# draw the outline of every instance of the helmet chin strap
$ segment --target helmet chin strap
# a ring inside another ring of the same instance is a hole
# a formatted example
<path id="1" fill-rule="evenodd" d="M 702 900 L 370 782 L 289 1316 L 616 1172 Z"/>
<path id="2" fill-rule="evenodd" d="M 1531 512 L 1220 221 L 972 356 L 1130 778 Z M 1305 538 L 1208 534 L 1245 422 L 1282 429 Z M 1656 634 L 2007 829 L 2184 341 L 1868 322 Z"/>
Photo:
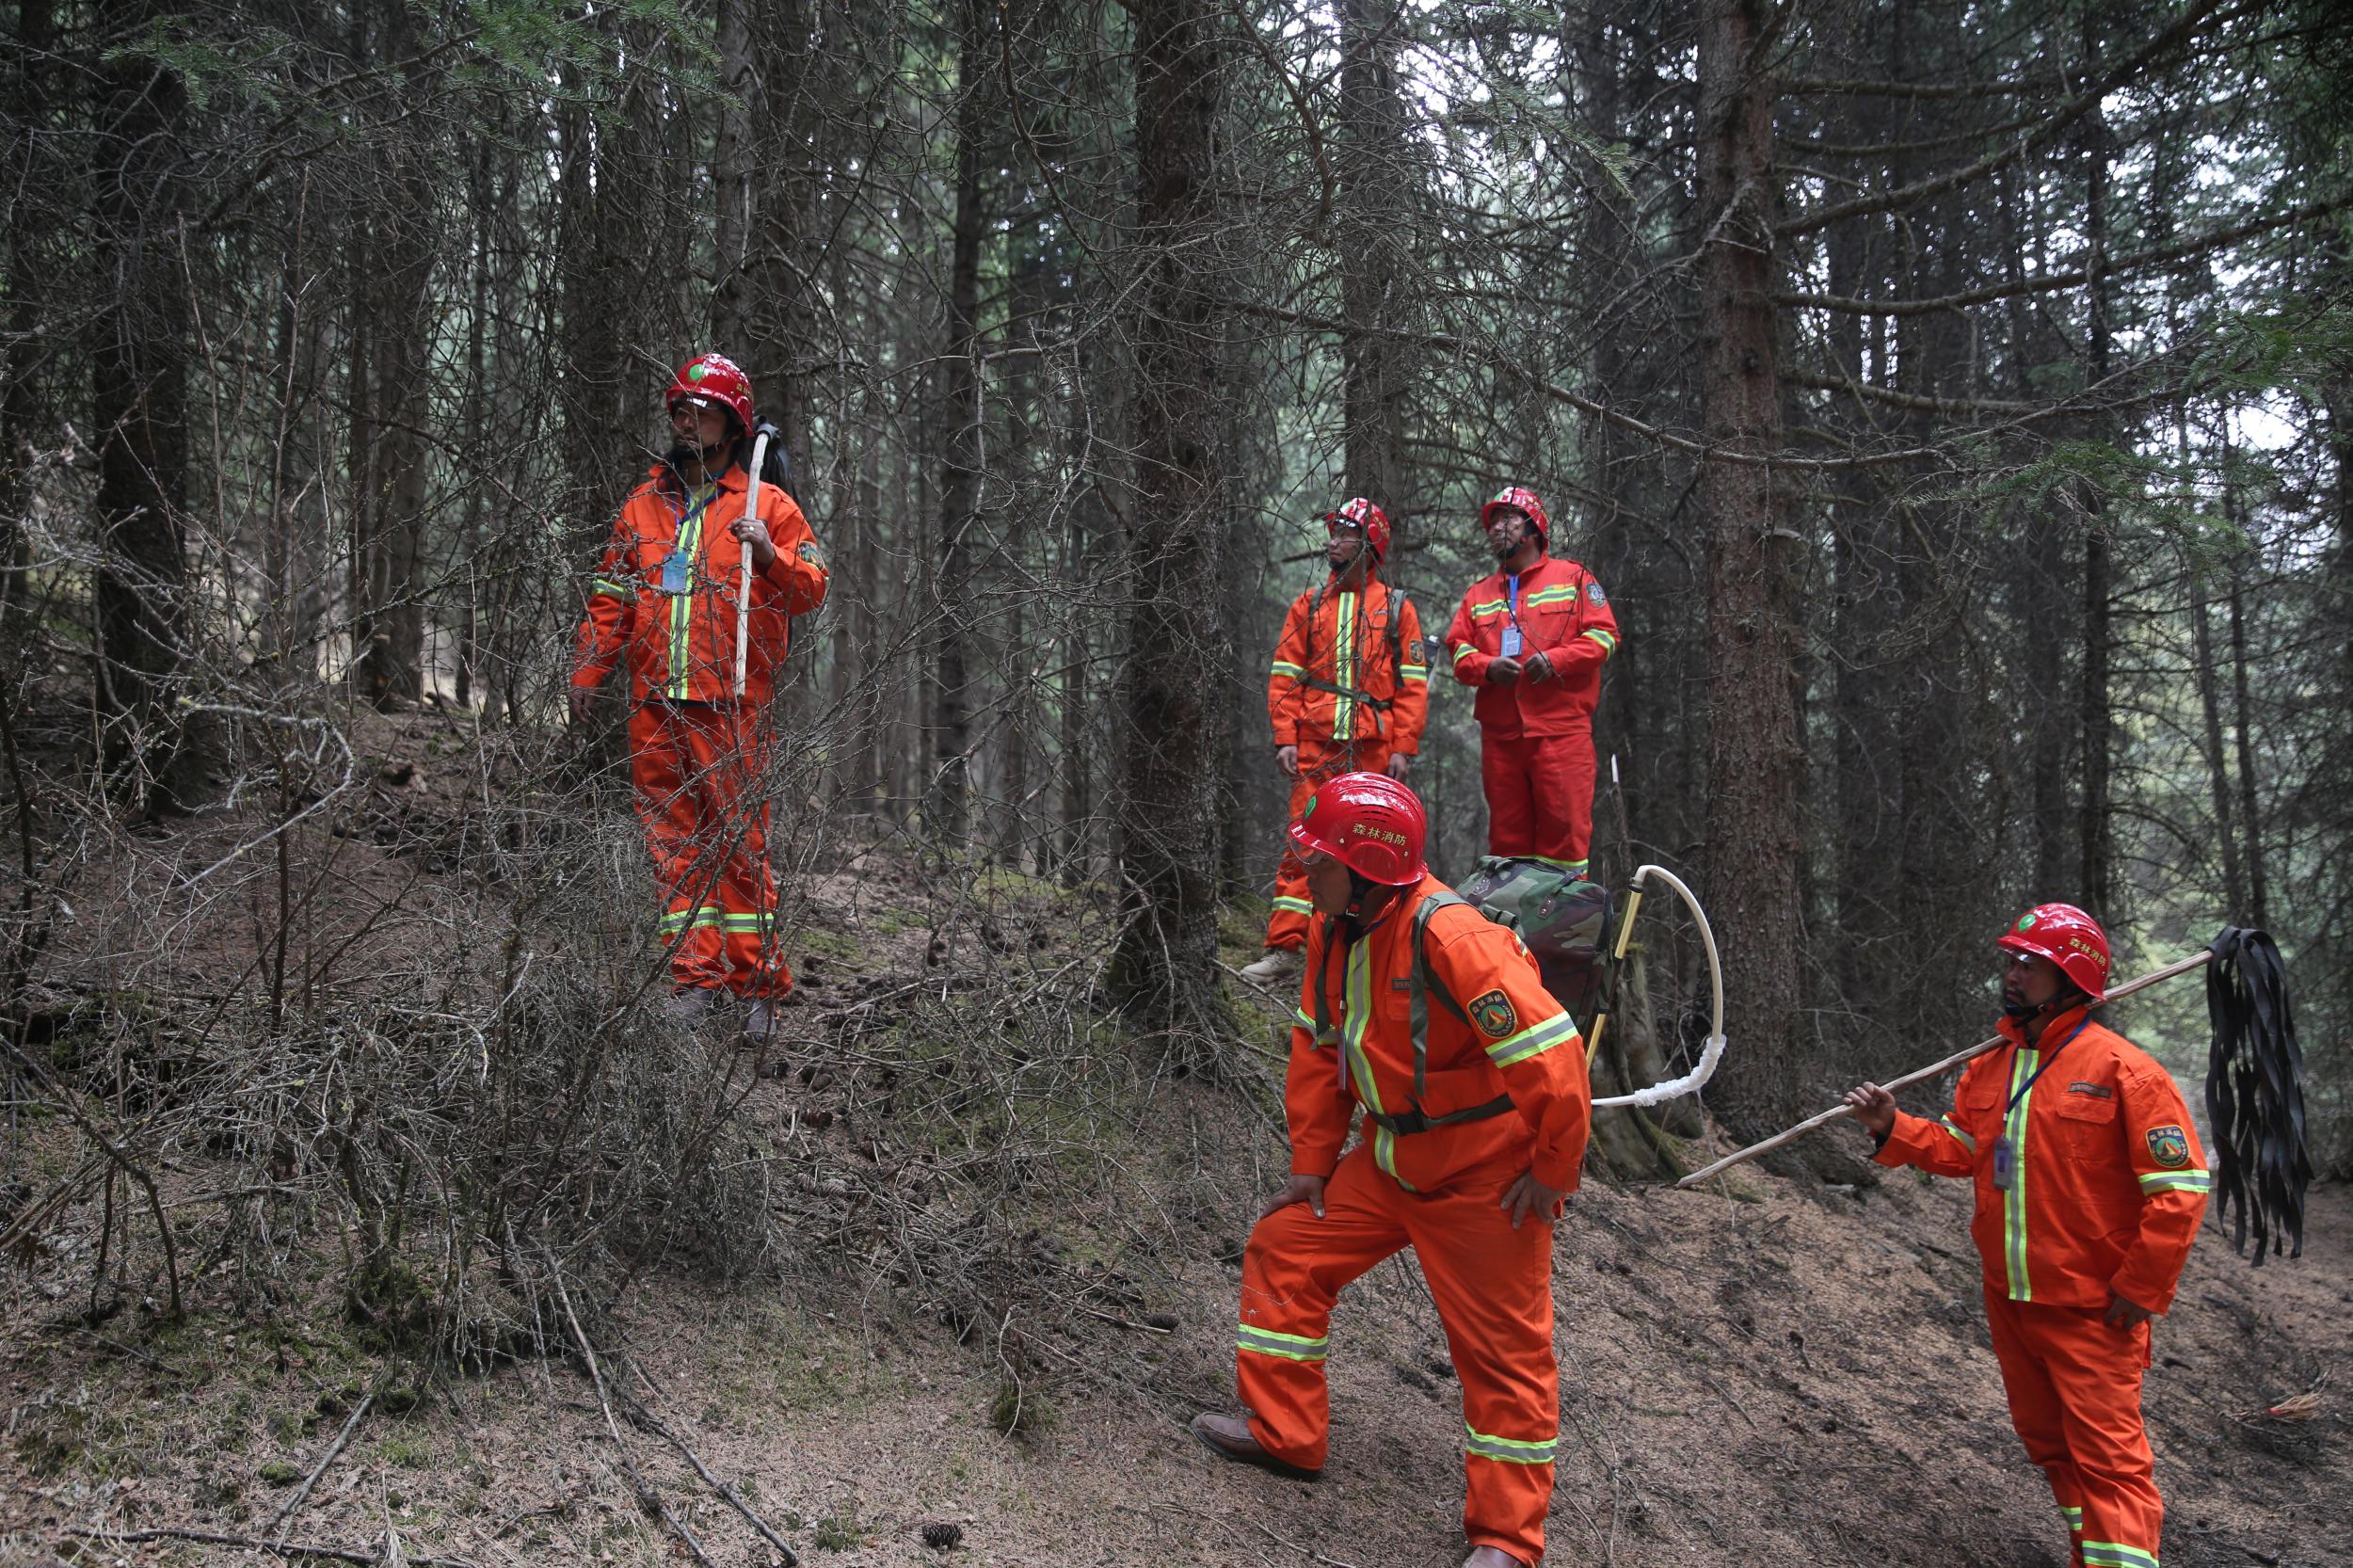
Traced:
<path id="1" fill-rule="evenodd" d="M 2044 1003 L 2038 1004 L 2004 1001 L 2003 1010 L 2005 1016 L 2023 1025 L 2050 1017 L 2088 1000 L 2088 994 L 2071 984 Z"/>
<path id="2" fill-rule="evenodd" d="M 1351 869 L 1351 898 L 1340 917 L 1352 937 L 1361 935 L 1367 918 L 1365 906 L 1369 900 L 1385 905 L 1387 900 L 1381 898 L 1383 894 L 1394 895 L 1400 890 L 1391 885 L 1373 882 Z"/>

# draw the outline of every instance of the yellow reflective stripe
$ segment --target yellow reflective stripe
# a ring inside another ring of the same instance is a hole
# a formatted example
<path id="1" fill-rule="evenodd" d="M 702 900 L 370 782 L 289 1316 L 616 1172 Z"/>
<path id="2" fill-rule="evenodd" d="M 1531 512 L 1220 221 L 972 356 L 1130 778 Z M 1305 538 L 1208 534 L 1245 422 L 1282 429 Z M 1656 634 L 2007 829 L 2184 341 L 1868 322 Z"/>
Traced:
<path id="1" fill-rule="evenodd" d="M 1539 863 L 1560 868 L 1565 871 L 1580 874 L 1586 871 L 1590 862 L 1583 859 L 1574 861 L 1538 856 L 1520 856 Z"/>
<path id="2" fill-rule="evenodd" d="M 1285 911 L 1305 914 L 1312 914 L 1313 906 L 1311 901 L 1287 896 L 1278 896 L 1272 901 L 1272 908 L 1278 911 Z"/>
<path id="3" fill-rule="evenodd" d="M 1465 643 L 1456 645 L 1453 656 L 1453 663 L 1458 665 L 1464 659 L 1472 655 L 1476 650 L 1472 645 Z"/>
<path id="4" fill-rule="evenodd" d="M 2138 1176 L 2138 1183 L 2144 1193 L 2169 1190 L 2211 1192 L 2212 1175 L 2204 1171 L 2185 1171 L 2144 1173 Z"/>
<path id="5" fill-rule="evenodd" d="M 626 601 L 631 598 L 631 592 L 625 584 L 608 579 L 599 578 L 594 580 L 591 597 L 605 597 Z"/>
<path id="6" fill-rule="evenodd" d="M 2086 1540 L 2081 1543 L 2080 1550 L 2087 1568 L 2159 1568 L 2159 1560 L 2153 1553 L 2121 1544 Z"/>
<path id="7" fill-rule="evenodd" d="M 1970 1151 L 1974 1154 L 1977 1147 L 1976 1139 L 1957 1126 L 1946 1116 L 1940 1119 L 1939 1126 Z"/>
<path id="8" fill-rule="evenodd" d="M 1306 673 L 1302 666 L 1284 661 L 1277 660 L 1271 663 L 1271 675 L 1286 675 L 1295 679 L 1303 679 Z"/>
<path id="9" fill-rule="evenodd" d="M 1358 594 L 1343 591 L 1338 598 L 1336 617 L 1335 657 L 1335 685 L 1353 689 L 1357 683 L 1355 646 L 1358 612 Z M 1333 739 L 1345 742 L 1353 738 L 1357 705 L 1353 699 L 1334 695 Z"/>
<path id="10" fill-rule="evenodd" d="M 681 700 L 691 696 L 691 621 L 694 598 L 690 575 L 689 591 L 671 596 L 669 620 L 669 680 L 664 686 L 664 695 Z M 715 485 L 684 520 L 673 551 L 688 562 L 690 574 L 699 558 L 704 518 L 721 491 Z"/>
<path id="11" fill-rule="evenodd" d="M 1236 1342 L 1238 1350 L 1305 1362 L 1325 1360 L 1328 1351 L 1328 1336 L 1309 1337 L 1284 1334 L 1241 1324 L 1237 1331 Z"/>
<path id="12" fill-rule="evenodd" d="M 688 928 L 717 927 L 726 919 L 725 912 L 716 906 L 704 906 L 696 908 L 666 913 L 661 920 L 660 928 L 665 934 Z"/>
<path id="13" fill-rule="evenodd" d="M 1523 602 L 1526 606 L 1530 607 L 1575 600 L 1578 591 L 1575 585 L 1556 585 L 1538 590 L 1527 596 Z"/>
<path id="14" fill-rule="evenodd" d="M 1607 655 L 1613 654 L 1618 646 L 1617 638 L 1606 631 L 1599 629 L 1588 629 L 1579 635 L 1594 641 L 1604 647 Z"/>
<path id="15" fill-rule="evenodd" d="M 1400 674 L 1402 680 L 1409 683 L 1426 683 L 1428 676 L 1426 665 L 1411 664 L 1401 665 Z"/>
<path id="16" fill-rule="evenodd" d="M 1497 1067 L 1500 1068 L 1514 1064 L 1567 1041 L 1577 1039 L 1577 1033 L 1573 1021 L 1565 1013 L 1486 1047 L 1486 1051 Z"/>
<path id="17" fill-rule="evenodd" d="M 1534 1442 L 1503 1438 L 1478 1432 L 1465 1422 L 1466 1447 L 1471 1455 L 1502 1462 L 1531 1465 L 1553 1464 L 1556 1454 L 1557 1437 Z"/>
<path id="18" fill-rule="evenodd" d="M 2015 1101 L 2009 1112 L 2004 1130 L 2011 1149 L 2009 1189 L 2004 1195 L 2005 1253 L 2009 1300 L 2025 1302 L 2032 1299 L 2027 1265 L 2027 1239 L 2025 1197 L 2026 1156 L 2025 1135 L 2032 1090 L 2025 1087 L 2033 1078 L 2040 1052 L 2023 1048 L 2014 1053 L 2009 1089 Z"/>
<path id="19" fill-rule="evenodd" d="M 1369 942 L 1359 940 L 1351 951 L 1346 968 L 1343 1002 L 1344 1019 L 1341 1048 L 1353 1056 L 1351 1076 L 1360 1100 L 1377 1115 L 1386 1114 L 1364 1044 L 1364 1034 L 1371 1017 L 1372 997 Z M 1399 1176 L 1395 1167 L 1393 1133 L 1376 1122 L 1373 1144 L 1376 1164 L 1409 1192 L 1415 1190 Z"/>
<path id="20" fill-rule="evenodd" d="M 1472 606 L 1470 612 L 1474 618 L 1484 618 L 1492 615 L 1504 614 L 1508 609 L 1507 600 L 1498 599 L 1480 603 Z"/>
<path id="21" fill-rule="evenodd" d="M 1294 1008 L 1294 1020 L 1297 1026 L 1306 1030 L 1313 1033 L 1316 1028 L 1316 1021 L 1305 1010 Z"/>
<path id="22" fill-rule="evenodd" d="M 729 931 L 743 931 L 764 932 L 774 927 L 777 917 L 772 913 L 731 913 L 724 915 L 721 921 L 723 928 Z"/>
<path id="23" fill-rule="evenodd" d="M 2060 1511 L 2068 1522 L 2071 1529 L 2078 1532 L 2083 1528 L 2082 1520 L 2083 1510 L 2079 1507 L 2061 1506 Z"/>

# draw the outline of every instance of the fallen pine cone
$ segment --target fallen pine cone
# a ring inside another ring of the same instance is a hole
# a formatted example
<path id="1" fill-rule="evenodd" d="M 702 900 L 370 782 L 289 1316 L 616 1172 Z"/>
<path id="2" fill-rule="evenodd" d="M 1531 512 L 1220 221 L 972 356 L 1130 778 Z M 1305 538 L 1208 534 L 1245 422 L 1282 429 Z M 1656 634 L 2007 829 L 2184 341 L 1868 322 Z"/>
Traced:
<path id="1" fill-rule="evenodd" d="M 961 1545 L 963 1535 L 962 1526 L 952 1522 L 940 1522 L 924 1525 L 920 1536 L 924 1545 L 932 1549 L 945 1551 Z"/>

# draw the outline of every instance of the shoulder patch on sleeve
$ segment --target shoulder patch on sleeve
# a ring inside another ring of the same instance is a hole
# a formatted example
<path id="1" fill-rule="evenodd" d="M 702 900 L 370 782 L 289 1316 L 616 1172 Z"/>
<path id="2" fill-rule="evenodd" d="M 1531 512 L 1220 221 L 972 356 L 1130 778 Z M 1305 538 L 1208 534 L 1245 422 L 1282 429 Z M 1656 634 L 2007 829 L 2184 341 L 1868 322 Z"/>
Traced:
<path id="1" fill-rule="evenodd" d="M 2185 1166 L 2189 1159 L 2187 1140 L 2184 1128 L 2177 1124 L 2149 1128 L 2144 1135 L 2153 1159 L 2159 1167 L 2174 1169 Z"/>
<path id="2" fill-rule="evenodd" d="M 1586 588 L 1586 595 L 1590 602 L 1597 608 L 1607 604 L 1607 598 L 1602 587 L 1597 582 L 1589 579 Z"/>
<path id="3" fill-rule="evenodd" d="M 802 542 L 796 552 L 801 559 L 810 563 L 822 570 L 826 569 L 822 552 L 814 540 Z"/>
<path id="4" fill-rule="evenodd" d="M 1516 1013 L 1510 999 L 1502 989 L 1497 988 L 1484 993 L 1468 1003 L 1466 1010 L 1471 1019 L 1481 1032 L 1494 1039 L 1504 1039 L 1516 1032 L 1518 1025 Z"/>

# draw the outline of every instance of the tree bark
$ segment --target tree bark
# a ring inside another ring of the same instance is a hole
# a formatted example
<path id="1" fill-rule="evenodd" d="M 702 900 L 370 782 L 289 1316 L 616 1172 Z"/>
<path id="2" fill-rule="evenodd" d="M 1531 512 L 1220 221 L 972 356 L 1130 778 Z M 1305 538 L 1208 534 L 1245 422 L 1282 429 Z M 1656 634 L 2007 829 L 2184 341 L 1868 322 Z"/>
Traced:
<path id="1" fill-rule="evenodd" d="M 1795 535 L 1782 520 L 1782 498 L 1768 464 L 1703 458 L 1699 496 L 1709 519 L 1707 634 L 1710 725 L 1709 883 L 1725 960 L 1729 1032 L 1742 1043 L 1721 1070 L 1724 1100 L 1740 1127 L 1765 1128 L 1792 1120 L 1807 1089 L 1797 1049 L 1800 911 L 1797 906 L 1803 753 L 1790 688 L 1797 646 Z M 1712 450 L 1764 457 L 1783 441 L 1772 252 L 1772 87 L 1760 49 L 1765 13 L 1756 0 L 1705 0 L 1698 37 L 1698 199 L 1705 238 L 1700 255 L 1700 392 L 1704 440 Z"/>
<path id="2" fill-rule="evenodd" d="M 2082 790 L 2079 807 L 2080 901 L 2098 920 L 2115 921 L 2110 782 L 2114 751 L 2110 684 L 2111 627 L 2110 541 L 2105 496 L 2094 482 L 2084 485 L 2087 522 L 2082 605 L 2083 663 L 2078 702 Z M 2087 117 L 2088 145 L 2087 235 L 2088 307 L 2085 360 L 2087 384 L 2099 385 L 2109 375 L 2112 331 L 2106 274 L 2111 145 L 2103 112 L 2096 108 Z M 2092 16 L 2087 12 L 2082 24 L 2088 74 L 2094 69 L 2097 56 Z"/>
<path id="3" fill-rule="evenodd" d="M 1222 662 L 1220 438 L 1224 323 L 1213 253 L 1221 214 L 1216 180 L 1214 131 L 1224 76 L 1219 11 L 1206 0 L 1139 0 L 1132 9 L 1137 113 L 1137 220 L 1141 315 L 1133 328 L 1135 483 L 1130 536 L 1124 789 L 1118 805 L 1119 857 L 1128 900 L 1112 970 L 1112 994 L 1147 1026 L 1167 1030 L 1207 1023 L 1217 996 L 1217 874 L 1220 868 L 1217 712 L 1209 673 Z"/>
<path id="4" fill-rule="evenodd" d="M 32 450 L 43 415 L 46 358 L 35 348 L 47 310 L 42 284 L 55 243 L 10 200 L 2 282 L 8 303 L 8 347 L 0 364 L 0 616 L 20 600 L 30 545 L 23 527 L 32 492 Z M 17 193 L 49 189 L 57 180 L 56 147 L 58 127 L 52 121 L 56 28 L 54 0 L 20 0 L 15 43 L 18 136 L 0 174 Z"/>
<path id="5" fill-rule="evenodd" d="M 101 552 L 94 582 L 97 706 L 105 720 L 104 760 L 110 779 L 135 812 L 185 805 L 185 735 L 173 703 L 191 651 L 190 581 L 185 543 L 187 280 L 180 262 L 185 185 L 181 127 L 188 98 L 180 75 L 152 56 L 129 46 L 95 67 L 92 269 L 100 295 L 89 335 Z M 137 40 L 168 12 L 146 0 L 101 0 L 94 14 L 97 37 Z"/>
<path id="6" fill-rule="evenodd" d="M 433 150 L 424 144 L 418 120 L 402 115 L 405 123 L 376 132 L 383 186 L 394 198 L 378 209 L 381 224 L 363 262 L 363 291 L 375 320 L 375 454 L 368 465 L 376 479 L 357 516 L 363 526 L 354 565 L 355 679 L 361 695 L 377 707 L 416 700 L 422 694 L 424 615 L 423 560 L 432 453 L 426 431 L 430 404 L 429 359 L 435 322 L 430 288 L 436 251 Z M 382 0 L 379 52 L 399 74 L 403 105 L 422 113 L 433 89 L 427 72 L 414 63 L 418 47 L 406 0 Z"/>
<path id="7" fill-rule="evenodd" d="M 987 104 L 983 87 L 993 80 L 988 23 L 995 10 L 989 0 L 965 0 L 954 120 L 956 145 L 947 337 L 941 358 L 939 420 L 943 458 L 936 590 L 930 611 L 936 632 L 931 660 L 931 727 L 936 761 L 926 812 L 927 824 L 945 842 L 960 841 L 967 834 L 969 792 L 968 646 L 974 624 L 972 545 L 980 524 L 982 439 L 977 336 L 980 258 L 988 217 L 984 206 L 983 177 Z"/>
<path id="8" fill-rule="evenodd" d="M 1336 162 L 1341 200 L 1338 232 L 1343 322 L 1345 488 L 1350 496 L 1368 496 L 1400 520 L 1416 513 L 1406 453 L 1407 398 L 1413 374 L 1407 343 L 1398 330 L 1406 326 L 1402 247 L 1415 227 L 1401 206 L 1415 186 L 1408 174 L 1410 154 L 1394 62 L 1399 41 L 1394 0 L 1341 0 L 1338 9 L 1341 51 L 1341 140 Z"/>
<path id="9" fill-rule="evenodd" d="M 747 360 L 754 264 L 750 248 L 759 227 L 754 168 L 757 152 L 758 78 L 753 53 L 753 0 L 716 0 L 714 40 L 720 67 L 711 170 L 716 207 L 713 221 L 714 275 L 710 304 L 711 344 L 720 352 Z"/>

